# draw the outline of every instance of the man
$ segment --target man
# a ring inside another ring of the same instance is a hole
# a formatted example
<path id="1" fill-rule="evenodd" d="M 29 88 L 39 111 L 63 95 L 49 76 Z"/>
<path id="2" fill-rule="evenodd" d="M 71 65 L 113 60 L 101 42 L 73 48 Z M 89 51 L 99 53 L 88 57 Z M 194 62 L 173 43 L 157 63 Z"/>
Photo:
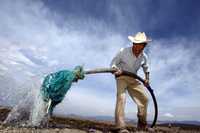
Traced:
<path id="1" fill-rule="evenodd" d="M 65 95 L 70 88 L 72 83 L 72 82 L 76 82 L 80 79 L 83 79 L 84 77 L 84 72 L 82 66 L 76 66 L 74 70 L 73 71 L 65 70 L 59 71 L 55 73 L 52 73 L 46 76 L 43 82 L 40 92 L 43 100 L 46 104 L 47 105 L 46 112 L 49 116 L 52 116 L 53 110 L 57 104 L 58 104 L 64 99 Z"/>
<path id="2" fill-rule="evenodd" d="M 149 85 L 149 67 L 147 61 L 147 57 L 143 50 L 145 47 L 151 40 L 147 38 L 147 37 L 144 32 L 139 32 L 134 36 L 128 36 L 128 39 L 134 44 L 132 45 L 134 46 L 121 49 L 118 54 L 114 57 L 111 63 L 111 67 L 116 69 L 117 71 L 114 73 L 116 78 L 117 86 L 117 97 L 115 113 L 115 121 L 116 125 L 119 130 L 119 132 L 124 133 L 128 132 L 125 128 L 124 115 L 124 111 L 126 96 L 126 92 L 127 90 L 129 94 L 133 100 L 137 105 L 138 109 L 138 129 L 141 130 L 146 130 L 147 128 L 147 123 L 146 119 L 147 115 L 147 109 L 148 99 L 147 95 L 144 90 L 144 86 L 137 80 L 127 76 L 121 75 L 123 70 L 131 72 L 137 74 L 138 68 L 142 67 L 145 74 L 145 85 Z"/>

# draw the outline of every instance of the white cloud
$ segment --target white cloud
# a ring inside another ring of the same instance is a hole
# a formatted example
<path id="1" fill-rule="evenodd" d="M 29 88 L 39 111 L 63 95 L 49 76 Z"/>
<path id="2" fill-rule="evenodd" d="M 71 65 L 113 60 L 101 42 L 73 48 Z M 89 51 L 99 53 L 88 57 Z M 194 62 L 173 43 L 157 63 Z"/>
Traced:
<path id="1" fill-rule="evenodd" d="M 194 97 L 193 91 L 194 92 L 199 92 L 199 82 L 195 82 L 200 79 L 200 75 L 196 74 L 200 72 L 198 65 L 199 60 L 198 55 L 199 48 L 197 46 L 196 48 L 190 47 L 186 47 L 187 39 L 185 39 L 181 41 L 176 41 L 171 44 L 173 46 L 167 47 L 166 40 L 162 40 L 158 42 L 155 42 L 151 48 L 151 52 L 150 57 L 151 55 L 152 77 L 152 84 L 156 89 L 156 91 L 159 97 L 167 100 L 169 104 L 175 103 L 171 106 L 173 106 L 185 105 L 182 103 L 183 104 L 175 102 L 180 98 L 185 98 L 184 96 L 182 97 L 181 95 L 187 95 L 189 99 L 190 98 Z M 193 45 L 196 45 L 196 42 L 192 42 Z M 169 102 L 169 101 L 173 101 L 174 102 Z M 172 99 L 170 98 L 173 97 Z"/>
<path id="2" fill-rule="evenodd" d="M 173 118 L 175 116 L 170 113 L 165 113 L 164 116 L 166 117 Z"/>
<path id="3" fill-rule="evenodd" d="M 124 39 L 119 35 L 115 33 L 107 33 L 107 28 L 103 28 L 101 22 L 96 25 L 92 24 L 95 20 L 91 19 L 88 23 L 84 25 L 82 30 L 78 31 L 71 29 L 71 26 L 79 26 L 75 21 L 74 25 L 68 25 L 68 20 L 66 20 L 66 27 L 62 28 L 57 26 L 51 18 L 46 17 L 52 13 L 39 1 L 33 2 L 21 1 L 13 5 L 10 1 L 6 1 L 0 5 L 3 13 L 0 13 L 1 20 L 0 25 L 1 30 L 0 33 L 1 37 L 0 40 L 2 53 L 0 53 L 1 61 L 1 65 L 7 67 L 8 72 L 2 75 L 2 81 L 10 80 L 9 85 L 3 85 L 9 88 L 6 92 L 9 99 L 1 101 L 1 104 L 8 104 L 13 105 L 13 99 L 16 103 L 21 97 L 22 91 L 16 91 L 21 89 L 25 93 L 29 90 L 28 84 L 31 82 L 26 82 L 28 79 L 32 79 L 33 76 L 38 76 L 39 79 L 49 72 L 56 71 L 62 69 L 72 69 L 75 65 L 84 64 L 85 68 L 103 67 L 108 66 L 112 57 L 124 43 Z M 68 96 L 70 100 L 72 111 L 84 112 L 82 114 L 92 114 L 104 113 L 111 114 L 110 108 L 113 101 L 109 97 L 103 98 L 108 100 L 106 101 L 100 100 L 100 98 L 95 91 L 98 88 L 96 84 L 93 89 L 93 93 L 83 91 L 72 93 Z M 103 33 L 100 37 L 98 33 L 87 31 L 87 28 L 92 26 Z M 103 80 L 100 76 L 97 81 L 93 80 L 92 82 L 104 83 L 105 78 L 108 83 L 110 79 L 105 77 Z M 87 103 L 83 104 L 80 103 L 82 99 L 86 99 L 87 102 L 92 102 L 87 105 Z M 0 87 L 1 91 L 0 95 L 3 96 L 3 91 L 6 87 Z M 27 87 L 19 88 L 22 87 L 25 82 Z M 14 91 L 18 92 L 17 96 L 14 95 L 17 93 L 11 93 Z M 114 88 L 108 87 L 108 91 Z M 18 86 L 13 86 L 15 82 Z M 89 106 L 89 104 L 94 104 L 94 106 Z M 81 111 L 76 109 L 81 107 Z M 69 106 L 64 105 L 65 109 Z M 73 21 L 71 17 L 69 21 Z M 15 14 L 13 17 L 13 10 Z M 105 94 L 106 91 L 101 94 Z M 88 99 L 93 99 L 92 101 Z"/>
<path id="4" fill-rule="evenodd" d="M 95 93 L 100 93 L 98 92 L 91 91 L 94 89 L 92 88 L 84 88 L 75 86 L 74 85 L 66 96 L 64 101 L 60 104 L 56 110 L 57 113 L 66 114 L 74 114 L 86 116 L 90 116 L 105 115 L 111 115 L 113 116 L 114 109 L 114 105 L 113 103 L 114 97 L 112 98 L 105 97 L 104 98 L 103 93 L 98 95 Z"/>

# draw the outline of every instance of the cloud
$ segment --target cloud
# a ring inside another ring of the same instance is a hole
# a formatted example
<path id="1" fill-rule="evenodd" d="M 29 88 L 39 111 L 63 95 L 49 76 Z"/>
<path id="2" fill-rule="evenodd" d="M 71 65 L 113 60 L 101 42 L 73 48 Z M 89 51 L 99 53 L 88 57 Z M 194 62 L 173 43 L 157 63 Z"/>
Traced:
<path id="1" fill-rule="evenodd" d="M 47 73 L 56 71 L 62 69 L 73 69 L 74 66 L 84 64 L 84 68 L 108 67 L 112 58 L 121 47 L 125 47 L 129 45 L 127 38 L 128 34 L 122 34 L 116 31 L 115 28 L 123 29 L 127 29 L 126 24 L 130 14 L 123 15 L 125 11 L 120 8 L 118 4 L 110 4 L 108 12 L 115 15 L 117 20 L 117 25 L 113 24 L 110 28 L 110 23 L 88 16 L 87 18 L 76 16 L 70 13 L 65 19 L 57 13 L 51 10 L 41 1 L 28 1 L 22 0 L 14 3 L 10 0 L 1 2 L 0 23 L 0 81 L 1 85 L 0 90 L 0 104 L 5 104 L 12 105 L 24 97 L 22 96 L 31 89 L 30 84 L 39 83 Z M 196 119 L 194 116 L 199 106 L 198 99 L 200 95 L 199 91 L 200 82 L 199 84 L 200 76 L 197 74 L 200 72 L 199 65 L 199 51 L 198 40 L 192 40 L 186 37 L 172 38 L 156 40 L 149 45 L 147 52 L 150 57 L 151 73 L 151 84 L 157 97 L 159 106 L 159 114 L 161 115 L 169 113 L 173 114 L 175 119 Z M 57 113 L 72 113 L 84 115 L 112 115 L 114 112 L 116 89 L 114 78 L 106 73 L 101 75 L 87 76 L 85 80 L 73 85 L 69 93 L 56 110 Z M 126 110 L 127 116 L 131 118 L 136 115 L 137 108 L 129 97 Z M 132 26 L 138 28 L 133 28 L 132 33 L 135 33 L 142 28 L 138 26 L 141 21 L 134 19 L 139 17 L 136 12 L 130 15 L 133 16 L 134 22 Z M 175 117 L 185 111 L 192 114 L 187 117 Z M 150 99 L 149 114 L 153 114 L 152 102 Z M 59 26 L 58 21 L 62 21 L 63 25 Z M 191 110 L 186 109 L 191 105 Z M 39 87 L 32 87 L 38 90 Z M 181 107 L 183 110 L 176 109 Z M 194 45 L 188 45 L 189 42 Z M 127 11 L 131 11 L 130 7 Z M 55 18 L 63 18 L 58 20 Z M 171 107 L 174 111 L 170 110 Z"/>
<path id="2" fill-rule="evenodd" d="M 77 21 L 70 18 L 70 20 L 66 19 L 66 25 L 62 28 L 57 25 L 55 21 L 57 21 L 48 16 L 52 13 L 47 7 L 45 7 L 41 1 L 21 1 L 14 4 L 10 1 L 4 1 L 1 5 L 2 12 L 0 15 L 1 20 L 0 25 L 0 37 L 1 51 L 0 55 L 1 59 L 1 81 L 4 85 L 0 87 L 2 99 L 1 104 L 15 105 L 30 89 L 31 84 L 35 82 L 39 82 L 47 73 L 56 71 L 62 69 L 73 69 L 74 66 L 84 64 L 85 68 L 108 67 L 111 59 L 124 43 L 125 41 L 119 34 L 112 32 L 106 32 L 107 28 L 103 26 L 102 22 L 98 23 L 94 19 L 89 19 L 87 24 L 83 25 L 81 30 L 77 30 L 70 27 L 79 27 L 81 26 Z M 106 88 L 108 92 L 114 88 L 110 86 L 110 82 L 115 82 L 110 78 L 112 77 L 99 75 L 98 77 L 88 76 L 86 80 L 91 81 L 91 83 L 82 82 L 82 86 L 78 86 L 82 88 L 90 86 L 91 90 L 84 93 L 81 91 L 69 96 L 72 101 L 71 103 L 79 103 L 83 99 L 89 102 L 91 98 L 94 99 L 92 104 L 96 105 L 100 105 L 100 100 L 103 94 L 110 100 L 108 96 L 114 97 L 114 94 L 107 94 L 106 90 L 102 92 L 102 95 L 99 95 L 99 91 Z M 109 107 L 111 103 L 109 102 L 105 102 L 105 108 L 102 103 L 98 108 L 95 106 L 91 108 L 91 115 L 97 113 L 100 107 L 101 107 L 100 112 L 111 112 Z M 89 114 L 90 108 L 85 108 L 79 104 L 77 106 L 83 107 L 78 111 Z M 72 112 L 76 110 L 76 104 L 70 106 L 62 105 L 65 107 L 63 108 L 72 107 Z M 101 33 L 96 33 L 94 30 L 88 31 L 92 26 Z M 101 88 L 99 88 L 99 84 L 103 84 Z M 31 80 L 34 78 L 38 80 Z M 4 96 L 5 92 L 7 97 Z M 79 95 L 82 99 L 78 98 Z M 70 22 L 74 20 L 74 23 Z M 17 96 L 14 92 L 17 92 Z M 40 89 L 36 87 L 35 89 Z"/>
<path id="3" fill-rule="evenodd" d="M 185 101 L 185 100 L 182 99 L 186 96 L 192 99 L 197 98 L 197 95 L 193 94 L 193 92 L 198 92 L 199 88 L 199 82 L 195 82 L 200 79 L 200 75 L 196 74 L 200 72 L 198 61 L 199 62 L 198 54 L 199 50 L 198 46 L 195 48 L 186 46 L 187 41 L 189 40 L 185 39 L 181 41 L 174 41 L 169 48 L 168 46 L 167 48 L 167 43 L 166 45 L 167 40 L 163 40 L 158 42 L 155 42 L 151 48 L 151 52 L 150 57 L 151 55 L 152 77 L 152 85 L 156 87 L 154 88 L 160 88 L 156 91 L 158 95 L 162 95 L 162 98 L 166 100 L 163 101 L 175 100 L 169 104 L 174 103 L 174 105 L 172 106 L 184 105 Z M 175 102 L 180 98 L 183 100 L 182 103 Z M 196 45 L 196 41 L 190 43 Z M 171 96 L 175 99 L 169 99 L 170 97 Z M 157 51 L 159 52 L 154 52 Z"/>
<path id="4" fill-rule="evenodd" d="M 166 117 L 173 118 L 174 116 L 170 113 L 165 113 L 164 116 Z"/>
<path id="5" fill-rule="evenodd" d="M 89 91 L 93 89 L 94 88 L 83 88 L 75 86 L 74 86 L 67 95 L 65 99 L 58 107 L 56 111 L 57 111 L 57 113 L 65 112 L 65 114 L 75 114 L 85 116 L 96 116 L 101 115 L 106 116 L 104 115 L 109 115 L 113 116 L 114 106 L 113 102 L 114 100 L 114 96 L 113 98 L 105 97 L 103 95 L 103 93 L 98 95 L 96 94 L 100 92 Z M 65 106 L 65 108 L 62 107 Z M 103 96 L 104 98 L 102 98 Z"/>

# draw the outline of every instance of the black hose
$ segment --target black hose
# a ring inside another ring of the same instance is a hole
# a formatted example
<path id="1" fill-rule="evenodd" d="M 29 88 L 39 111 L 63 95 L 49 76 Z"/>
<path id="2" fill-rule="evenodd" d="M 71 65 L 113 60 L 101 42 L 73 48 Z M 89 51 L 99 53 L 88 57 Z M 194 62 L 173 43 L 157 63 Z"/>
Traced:
<path id="1" fill-rule="evenodd" d="M 151 127 L 152 129 L 155 125 L 157 120 L 158 114 L 158 108 L 156 98 L 154 94 L 153 90 L 150 85 L 146 85 L 148 86 L 144 85 L 148 90 L 150 93 L 153 100 L 154 105 L 154 109 L 155 113 L 154 111 L 155 115 L 154 113 L 154 119 L 151 125 Z M 123 75 L 129 76 L 139 80 L 140 81 L 144 84 L 145 84 L 144 80 L 140 77 L 133 73 L 127 71 L 123 71 L 122 74 Z"/>
<path id="2" fill-rule="evenodd" d="M 145 85 L 145 82 L 142 78 L 135 74 L 127 71 L 122 71 L 122 75 L 124 75 L 132 77 L 139 80 L 140 81 L 141 81 L 150 93 L 153 100 L 154 106 L 154 117 L 153 121 L 151 125 L 151 128 L 155 126 L 157 120 L 158 114 L 158 107 L 155 95 L 154 94 L 153 90 L 150 85 Z M 112 73 L 116 72 L 116 69 L 110 68 L 98 68 L 100 69 L 88 70 L 90 71 L 85 71 L 85 74 L 89 74 L 104 73 Z"/>

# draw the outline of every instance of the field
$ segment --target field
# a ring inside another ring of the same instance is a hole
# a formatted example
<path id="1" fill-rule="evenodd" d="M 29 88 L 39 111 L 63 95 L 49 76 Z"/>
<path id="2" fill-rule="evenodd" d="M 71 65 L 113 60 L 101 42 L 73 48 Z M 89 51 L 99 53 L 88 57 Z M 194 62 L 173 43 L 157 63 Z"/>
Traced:
<path id="1" fill-rule="evenodd" d="M 7 124 L 3 123 L 11 109 L 9 108 L 4 107 L 0 107 L 0 132 L 5 133 L 56 133 L 112 133 L 116 132 L 116 130 L 113 122 L 111 121 L 102 121 L 87 119 L 79 117 L 60 117 L 56 116 L 51 119 L 44 125 L 40 127 L 35 127 L 13 123 Z M 200 133 L 200 128 L 199 126 L 183 124 L 173 124 L 169 127 L 168 128 L 168 124 L 161 124 L 163 125 L 159 125 L 150 131 L 148 132 L 157 133 Z M 132 132 L 139 132 L 140 131 L 136 131 L 136 126 L 132 124 L 128 123 L 127 126 L 128 130 Z M 23 117 L 27 117 L 25 114 Z"/>

